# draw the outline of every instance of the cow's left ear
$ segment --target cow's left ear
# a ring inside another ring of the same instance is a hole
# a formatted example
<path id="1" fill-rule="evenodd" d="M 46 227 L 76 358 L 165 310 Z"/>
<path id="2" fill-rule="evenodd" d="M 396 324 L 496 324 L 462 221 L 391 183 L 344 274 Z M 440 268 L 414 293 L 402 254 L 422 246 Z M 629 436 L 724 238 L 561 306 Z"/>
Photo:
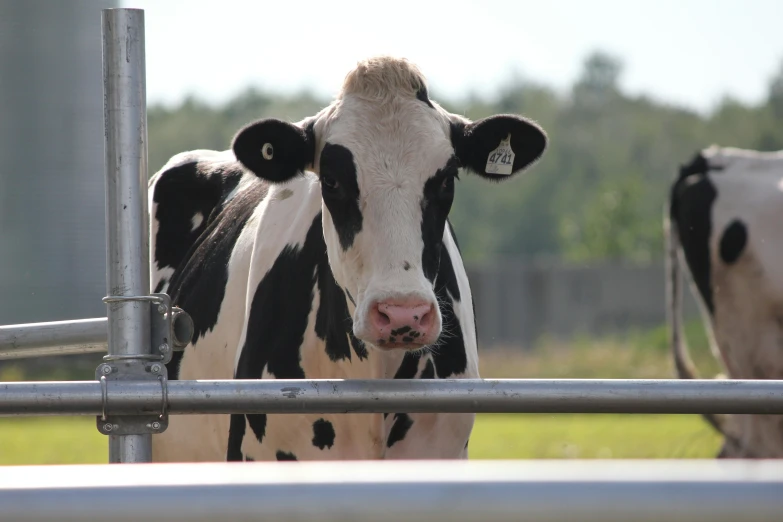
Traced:
<path id="1" fill-rule="evenodd" d="M 509 178 L 526 168 L 541 157 L 547 145 L 546 132 L 533 122 L 515 115 L 494 115 L 474 122 L 464 121 L 451 121 L 451 138 L 456 154 L 463 167 L 487 179 L 499 181 Z"/>
<path id="2" fill-rule="evenodd" d="M 272 118 L 268 118 L 248 124 L 237 133 L 232 142 L 232 149 L 236 157 L 243 165 L 261 178 L 273 183 L 279 183 L 288 181 L 312 166 L 314 160 L 315 142 L 312 119 L 295 124 Z"/>

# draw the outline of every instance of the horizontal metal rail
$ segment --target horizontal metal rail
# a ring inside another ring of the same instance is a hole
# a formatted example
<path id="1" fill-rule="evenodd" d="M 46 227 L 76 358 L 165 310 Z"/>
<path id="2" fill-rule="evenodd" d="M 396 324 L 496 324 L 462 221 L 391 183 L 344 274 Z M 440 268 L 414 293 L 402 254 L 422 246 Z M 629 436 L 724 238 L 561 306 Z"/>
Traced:
<path id="1" fill-rule="evenodd" d="M 0 326 L 0 360 L 28 358 L 47 356 L 72 355 L 107 352 L 108 330 L 108 318 L 103 317 L 85 319 L 21 324 Z M 192 335 L 193 327 L 191 318 L 181 309 L 173 307 L 172 314 L 174 339 L 172 345 L 174 351 L 182 350 L 188 343 Z"/>
<path id="2" fill-rule="evenodd" d="M 99 353 L 107 351 L 107 317 L 76 320 L 34 323 L 0 326 L 0 359 L 10 359 L 45 356 L 62 355 L 72 355 L 90 353 Z"/>
<path id="3" fill-rule="evenodd" d="M 557 413 L 658 413 L 681 414 L 717 413 L 734 414 L 783 414 L 783 380 L 591 380 L 571 379 L 401 380 L 235 380 L 147 382 L 113 381 L 106 384 L 104 389 L 99 381 L 0 383 L 0 415 L 133 415 L 167 411 L 172 414 L 245 413 L 349 413 L 396 412 Z"/>
<path id="4" fill-rule="evenodd" d="M 773 461 L 592 461 L 537 462 L 533 461 L 361 461 L 330 462 L 158 464 L 153 468 L 135 463 L 119 467 L 107 465 L 7 467 L 0 476 L 0 510 L 3 522 L 79 522 L 100 518 L 118 522 L 134 522 L 153 519 L 158 522 L 193 522 L 271 520 L 281 522 L 369 520 L 376 522 L 518 522 L 662 522 L 768 522 L 780 520 L 783 509 L 783 466 Z"/>

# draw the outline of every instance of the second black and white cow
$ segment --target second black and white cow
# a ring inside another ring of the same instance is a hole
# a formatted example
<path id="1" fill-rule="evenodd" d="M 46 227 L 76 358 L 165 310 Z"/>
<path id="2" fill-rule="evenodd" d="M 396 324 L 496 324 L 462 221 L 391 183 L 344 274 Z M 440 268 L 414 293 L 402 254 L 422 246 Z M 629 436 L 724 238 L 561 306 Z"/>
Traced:
<path id="1" fill-rule="evenodd" d="M 428 97 L 425 79 L 415 66 L 403 59 L 381 57 L 364 60 L 348 73 L 338 97 L 322 111 L 295 124 L 267 118 L 240 129 L 229 152 L 193 151 L 173 157 L 150 181 L 152 291 L 165 291 L 192 316 L 196 328 L 191 344 L 168 365 L 170 379 L 268 379 L 479 378 L 475 323 L 470 286 L 448 218 L 460 169 L 493 181 L 503 181 L 530 166 L 546 150 L 546 134 L 533 122 L 514 115 L 497 115 L 474 122 L 446 111 Z M 154 461 L 466 458 L 474 414 L 398 414 L 274 415 L 191 415 L 172 417 L 167 431 L 154 439 Z"/>
<path id="2" fill-rule="evenodd" d="M 712 146 L 699 152 L 689 164 L 683 166 L 671 189 L 666 227 L 669 271 L 668 288 L 670 329 L 674 361 L 680 378 L 698 378 L 682 332 L 682 291 L 680 285 L 679 255 L 684 256 L 713 352 L 722 362 L 729 379 L 783 379 L 783 208 L 783 154 Z M 724 444 L 719 456 L 729 458 L 783 458 L 783 415 L 705 415 L 706 420 L 724 436 Z"/>

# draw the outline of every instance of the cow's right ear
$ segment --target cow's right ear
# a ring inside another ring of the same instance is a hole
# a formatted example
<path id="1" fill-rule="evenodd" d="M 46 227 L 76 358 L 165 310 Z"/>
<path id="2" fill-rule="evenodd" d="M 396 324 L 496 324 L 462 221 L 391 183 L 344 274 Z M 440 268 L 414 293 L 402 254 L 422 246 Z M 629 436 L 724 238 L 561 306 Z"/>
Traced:
<path id="1" fill-rule="evenodd" d="M 295 124 L 272 118 L 268 118 L 251 123 L 241 129 L 233 139 L 232 149 L 239 162 L 261 178 L 273 183 L 287 182 L 313 165 L 315 151 L 315 139 L 312 121 L 306 121 L 301 124 Z"/>

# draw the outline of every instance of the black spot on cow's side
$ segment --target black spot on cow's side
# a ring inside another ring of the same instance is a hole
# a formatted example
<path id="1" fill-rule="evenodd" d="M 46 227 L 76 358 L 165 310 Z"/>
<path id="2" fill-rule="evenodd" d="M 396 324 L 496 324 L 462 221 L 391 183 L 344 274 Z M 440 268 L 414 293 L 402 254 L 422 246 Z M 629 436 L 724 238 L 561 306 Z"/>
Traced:
<path id="1" fill-rule="evenodd" d="M 453 301 L 459 299 L 459 289 L 451 260 L 448 251 L 444 249 L 441 260 L 441 267 L 435 283 L 435 289 L 437 300 L 440 305 L 443 323 L 443 332 L 437 344 L 437 348 L 433 352 L 434 364 L 438 378 L 447 378 L 455 374 L 463 373 L 467 368 L 467 357 L 462 330 L 459 320 L 454 312 Z"/>
<path id="2" fill-rule="evenodd" d="M 420 379 L 434 379 L 435 375 L 435 371 L 433 363 L 431 359 L 428 359 L 423 370 L 421 371 Z"/>
<path id="3" fill-rule="evenodd" d="M 322 450 L 327 447 L 330 448 L 333 446 L 335 438 L 335 431 L 332 423 L 323 419 L 318 419 L 313 424 L 313 433 L 312 444 Z"/>
<path id="4" fill-rule="evenodd" d="M 297 457 L 292 453 L 286 452 L 279 450 L 276 453 L 276 459 L 279 461 L 297 461 Z"/>
<path id="5" fill-rule="evenodd" d="M 318 260 L 317 281 L 320 298 L 319 306 L 316 314 L 315 329 L 316 334 L 320 339 L 325 341 L 327 354 L 332 361 L 351 359 L 351 346 L 359 359 L 365 359 L 368 355 L 367 349 L 363 342 L 353 335 L 353 322 L 348 309 L 346 298 L 346 292 L 336 283 L 326 255 L 326 246 L 322 235 L 320 235 L 321 244 L 316 248 L 325 254 Z M 313 241 L 318 241 L 314 236 Z"/>
<path id="6" fill-rule="evenodd" d="M 240 414 L 232 414 L 230 417 L 230 421 L 227 452 L 227 461 L 243 461 L 243 456 L 241 450 L 242 443 L 246 429 L 246 425 L 245 416 Z"/>
<path id="7" fill-rule="evenodd" d="M 156 286 L 153 292 L 154 293 L 160 293 L 165 286 L 167 282 L 167 278 L 162 278 Z"/>
<path id="8" fill-rule="evenodd" d="M 344 146 L 327 143 L 324 147 L 320 157 L 320 175 L 323 200 L 330 214 L 338 235 L 341 247 L 346 250 L 352 246 L 355 236 L 362 230 L 363 218 L 359 205 L 359 191 L 356 166 L 351 151 Z"/>
<path id="9" fill-rule="evenodd" d="M 241 352 L 237 366 L 237 379 L 259 379 L 265 367 L 274 377 L 282 379 L 301 379 L 305 377 L 299 361 L 299 348 L 302 343 L 313 301 L 316 278 L 316 268 L 320 259 L 325 256 L 324 243 L 321 228 L 321 217 L 320 212 L 313 221 L 301 246 L 287 245 L 280 253 L 270 269 L 255 290 L 248 315 L 246 340 Z"/>
<path id="10" fill-rule="evenodd" d="M 194 328 L 193 339 L 198 339 L 215 326 L 224 296 L 228 278 L 228 262 L 237 240 L 249 218 L 266 193 L 266 186 L 258 183 L 237 195 L 211 222 L 189 251 L 186 262 L 173 273 L 168 290 L 174 304 L 187 311 L 192 319 Z M 184 352 L 176 351 L 167 367 L 169 379 L 173 380 L 178 378 L 178 367 Z"/>
<path id="11" fill-rule="evenodd" d="M 739 220 L 735 219 L 726 227 L 720 240 L 719 249 L 720 256 L 724 263 L 729 264 L 735 263 L 741 255 L 747 243 L 747 230 L 745 225 Z"/>
<path id="12" fill-rule="evenodd" d="M 424 103 L 430 107 L 434 109 L 434 107 L 429 98 L 427 89 L 425 86 L 421 86 L 416 93 L 416 98 Z"/>
<path id="13" fill-rule="evenodd" d="M 682 167 L 680 177 L 672 186 L 670 193 L 670 219 L 679 236 L 685 258 L 696 286 L 709 312 L 714 313 L 713 297 L 710 282 L 711 274 L 709 240 L 712 232 L 711 213 L 713 203 L 718 195 L 714 185 L 705 173 L 709 171 L 709 167 L 702 156 L 698 155 L 690 164 Z"/>
<path id="14" fill-rule="evenodd" d="M 389 432 L 387 440 L 387 447 L 391 448 L 394 444 L 403 440 L 414 422 L 408 414 L 402 413 L 397 413 L 394 418 L 394 422 Z"/>
<path id="15" fill-rule="evenodd" d="M 442 241 L 446 222 L 454 197 L 454 180 L 458 173 L 458 160 L 453 156 L 444 168 L 437 171 L 435 175 L 425 182 L 421 203 L 422 216 L 421 229 L 423 243 L 422 260 L 422 267 L 425 277 L 430 281 L 434 281 L 437 275 L 442 247 Z"/>
<path id="16" fill-rule="evenodd" d="M 239 164 L 233 163 L 209 165 L 206 169 L 195 155 L 192 161 L 184 162 L 161 173 L 154 187 L 153 202 L 158 204 L 154 218 L 160 223 L 155 238 L 155 260 L 160 268 L 165 266 L 176 268 L 181 265 L 192 245 L 209 224 L 206 219 L 193 231 L 192 217 L 198 213 L 208 217 L 212 212 L 238 184 L 242 175 L 242 170 Z"/>
<path id="17" fill-rule="evenodd" d="M 259 443 L 263 442 L 264 437 L 266 428 L 267 418 L 266 414 L 247 414 L 246 416 L 247 422 L 250 426 L 256 438 Z"/>

